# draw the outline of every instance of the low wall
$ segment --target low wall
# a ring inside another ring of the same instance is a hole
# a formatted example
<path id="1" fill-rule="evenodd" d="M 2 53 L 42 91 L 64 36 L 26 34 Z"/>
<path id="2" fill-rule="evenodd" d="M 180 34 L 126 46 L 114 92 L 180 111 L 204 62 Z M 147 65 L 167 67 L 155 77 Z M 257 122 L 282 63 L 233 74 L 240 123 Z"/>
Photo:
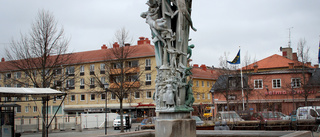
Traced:
<path id="1" fill-rule="evenodd" d="M 197 131 L 197 137 L 227 137 L 225 136 L 232 137 L 258 137 L 256 136 L 263 137 L 310 137 L 312 136 L 310 131 L 239 131 L 241 130 L 233 131 L 218 131 L 204 130 L 200 130 L 202 131 Z M 98 136 L 101 137 L 155 137 L 155 131 L 153 130 L 143 130 L 145 131 L 140 131 L 123 133 L 119 134 L 108 135 Z"/>

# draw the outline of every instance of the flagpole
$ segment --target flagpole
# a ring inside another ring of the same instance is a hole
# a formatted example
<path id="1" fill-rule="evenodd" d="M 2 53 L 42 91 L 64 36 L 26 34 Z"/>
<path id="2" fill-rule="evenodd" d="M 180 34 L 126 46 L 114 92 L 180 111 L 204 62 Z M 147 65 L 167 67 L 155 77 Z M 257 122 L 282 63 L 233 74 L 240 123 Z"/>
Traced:
<path id="1" fill-rule="evenodd" d="M 241 82 L 242 96 L 242 100 L 243 110 L 245 110 L 244 103 L 244 97 L 243 84 L 243 74 L 242 73 L 241 60 L 239 65 L 240 66 L 241 78 Z M 240 47 L 239 45 L 239 50 L 241 50 Z M 241 56 L 241 54 L 239 55 Z M 241 57 L 239 58 L 241 59 Z"/>

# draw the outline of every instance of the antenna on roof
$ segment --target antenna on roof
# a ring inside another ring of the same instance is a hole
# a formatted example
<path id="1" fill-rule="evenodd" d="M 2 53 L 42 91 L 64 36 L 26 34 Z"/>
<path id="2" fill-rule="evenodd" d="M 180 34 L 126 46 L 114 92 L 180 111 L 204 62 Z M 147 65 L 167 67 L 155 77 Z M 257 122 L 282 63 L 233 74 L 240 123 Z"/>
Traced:
<path id="1" fill-rule="evenodd" d="M 288 46 L 290 49 L 291 45 L 291 29 L 293 29 L 293 27 L 289 27 L 291 28 L 288 28 L 289 32 L 289 37 Z"/>

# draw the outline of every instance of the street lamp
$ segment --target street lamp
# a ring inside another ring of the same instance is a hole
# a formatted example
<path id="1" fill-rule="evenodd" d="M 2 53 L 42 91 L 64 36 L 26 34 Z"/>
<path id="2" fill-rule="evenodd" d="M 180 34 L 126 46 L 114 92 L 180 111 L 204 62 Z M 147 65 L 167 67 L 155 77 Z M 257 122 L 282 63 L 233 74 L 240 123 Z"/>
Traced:
<path id="1" fill-rule="evenodd" d="M 108 123 L 107 118 L 107 93 L 109 86 L 109 84 L 107 83 L 104 84 L 105 94 L 105 135 L 107 135 L 107 121 Z"/>
<path id="2" fill-rule="evenodd" d="M 295 84 L 294 83 L 292 80 L 291 85 L 292 90 L 293 102 L 293 110 L 295 110 L 295 106 L 294 108 L 295 105 L 294 100 L 294 92 L 293 88 Z"/>

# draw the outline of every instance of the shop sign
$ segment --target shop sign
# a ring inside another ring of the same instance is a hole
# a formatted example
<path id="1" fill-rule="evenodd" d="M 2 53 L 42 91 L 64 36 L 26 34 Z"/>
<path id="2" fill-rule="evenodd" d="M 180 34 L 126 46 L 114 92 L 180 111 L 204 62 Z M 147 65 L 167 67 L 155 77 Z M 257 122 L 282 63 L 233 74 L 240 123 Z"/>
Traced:
<path id="1" fill-rule="evenodd" d="M 270 92 L 265 92 L 265 95 L 288 95 L 286 94 L 292 95 L 292 92 L 293 91 L 268 91 Z M 304 91 L 302 90 L 298 90 L 294 92 L 293 93 L 294 94 L 304 94 Z M 308 94 L 312 94 L 316 92 L 313 91 L 309 91 Z"/>
<path id="2" fill-rule="evenodd" d="M 97 109 L 92 108 L 88 108 L 83 110 L 85 111 L 83 112 L 103 112 L 103 109 L 101 109 L 95 108 Z"/>

